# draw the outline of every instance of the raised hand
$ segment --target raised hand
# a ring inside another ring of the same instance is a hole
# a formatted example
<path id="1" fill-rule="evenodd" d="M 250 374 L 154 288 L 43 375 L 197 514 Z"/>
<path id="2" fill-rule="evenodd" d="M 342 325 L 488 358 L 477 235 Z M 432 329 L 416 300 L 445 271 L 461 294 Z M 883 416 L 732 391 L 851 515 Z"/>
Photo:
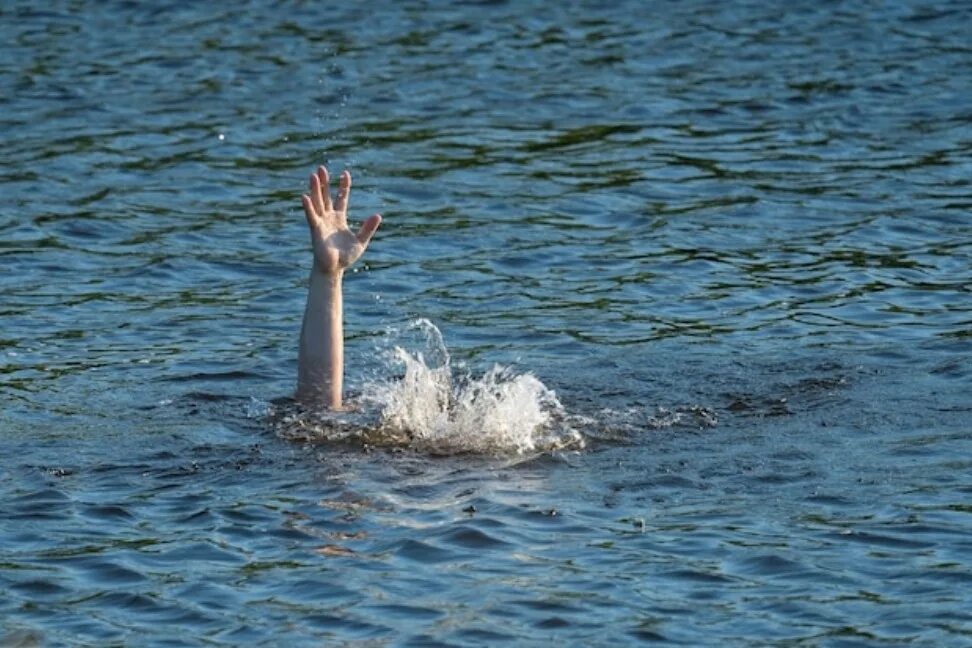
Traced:
<path id="1" fill-rule="evenodd" d="M 329 175 L 326 167 L 320 166 L 316 173 L 311 174 L 309 194 L 302 195 L 302 202 L 310 229 L 316 269 L 325 274 L 333 275 L 339 273 L 354 263 L 363 253 L 381 222 L 381 215 L 375 214 L 365 220 L 356 234 L 349 229 L 347 221 L 347 209 L 351 186 L 351 174 L 346 170 L 340 175 L 339 190 L 336 200 L 332 203 L 329 186 Z"/>
<path id="2" fill-rule="evenodd" d="M 346 170 L 341 174 L 337 199 L 332 203 L 329 188 L 329 174 L 322 165 L 310 178 L 310 195 L 303 195 L 302 200 L 311 235 L 314 252 L 314 267 L 310 274 L 308 295 L 300 337 L 296 399 L 313 406 L 322 406 L 337 410 L 342 409 L 343 370 L 343 271 L 361 256 L 381 222 L 381 217 L 377 214 L 367 218 L 355 235 L 348 227 L 346 214 L 351 185 L 351 175 Z"/>

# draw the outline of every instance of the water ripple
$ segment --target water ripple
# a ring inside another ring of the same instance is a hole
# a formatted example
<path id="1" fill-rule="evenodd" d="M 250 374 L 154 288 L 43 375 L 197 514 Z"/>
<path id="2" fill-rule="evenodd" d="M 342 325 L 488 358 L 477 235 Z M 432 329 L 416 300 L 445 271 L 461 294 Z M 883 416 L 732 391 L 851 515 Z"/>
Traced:
<path id="1" fill-rule="evenodd" d="M 0 119 L 5 163 L 0 176 L 0 490 L 0 645 L 169 643 L 185 638 L 218 645 L 289 643 L 534 644 L 553 637 L 576 645 L 624 645 L 636 641 L 741 645 L 959 645 L 971 639 L 962 594 L 970 581 L 969 403 L 972 269 L 969 6 L 962 1 L 843 4 L 724 2 L 562 4 L 518 2 L 348 4 L 324 9 L 298 3 L 188 4 L 7 2 L 0 10 Z M 348 384 L 355 395 L 400 377 L 383 355 L 405 323 L 423 317 L 440 327 L 456 368 L 479 377 L 497 362 L 543 381 L 586 444 L 536 456 L 430 456 L 415 447 L 281 441 L 260 414 L 292 390 L 308 253 L 297 199 L 308 170 L 321 161 L 355 171 L 354 218 L 380 210 L 387 218 L 364 262 L 346 281 Z"/>

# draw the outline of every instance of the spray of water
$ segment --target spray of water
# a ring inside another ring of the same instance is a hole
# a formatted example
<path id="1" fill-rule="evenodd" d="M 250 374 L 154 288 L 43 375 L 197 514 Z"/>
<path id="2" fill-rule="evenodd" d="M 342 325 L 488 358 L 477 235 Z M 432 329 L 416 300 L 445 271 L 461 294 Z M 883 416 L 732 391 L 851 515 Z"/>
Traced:
<path id="1" fill-rule="evenodd" d="M 424 338 L 423 348 L 410 350 L 396 344 L 389 353 L 384 375 L 363 385 L 357 412 L 339 415 L 317 413 L 313 416 L 291 413 L 279 419 L 278 429 L 283 435 L 308 440 L 358 439 L 371 445 L 404 446 L 431 453 L 448 454 L 471 452 L 493 454 L 523 454 L 584 447 L 583 436 L 569 424 L 570 419 L 555 393 L 531 373 L 518 373 L 507 367 L 496 366 L 477 377 L 454 369 L 440 332 L 430 321 L 422 319 L 411 323 L 408 329 Z"/>

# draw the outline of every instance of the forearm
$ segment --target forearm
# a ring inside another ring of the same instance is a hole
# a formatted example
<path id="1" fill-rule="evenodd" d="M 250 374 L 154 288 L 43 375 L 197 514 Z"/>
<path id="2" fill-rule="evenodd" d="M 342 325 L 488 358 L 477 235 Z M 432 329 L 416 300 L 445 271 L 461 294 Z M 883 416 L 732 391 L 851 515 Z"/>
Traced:
<path id="1" fill-rule="evenodd" d="M 299 344 L 297 399 L 308 404 L 319 405 L 338 410 L 342 405 L 343 373 L 343 309 L 342 292 L 343 270 L 325 274 L 315 265 L 311 271 L 307 303 L 305 309 Z"/>

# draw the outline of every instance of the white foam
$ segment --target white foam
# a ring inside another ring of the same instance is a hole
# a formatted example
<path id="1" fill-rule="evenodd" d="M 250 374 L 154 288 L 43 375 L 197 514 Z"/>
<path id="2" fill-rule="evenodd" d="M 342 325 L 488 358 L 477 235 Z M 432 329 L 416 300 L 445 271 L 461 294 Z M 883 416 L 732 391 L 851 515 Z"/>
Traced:
<path id="1" fill-rule="evenodd" d="M 333 441 L 360 443 L 367 446 L 406 447 L 433 454 L 478 453 L 497 455 L 523 455 L 584 446 L 584 438 L 572 425 L 556 394 L 531 373 L 518 373 L 510 368 L 497 365 L 478 377 L 455 369 L 438 328 L 426 319 L 411 322 L 404 331 L 392 330 L 383 342 L 382 362 L 376 376 L 361 387 L 361 397 L 349 403 L 349 410 L 344 412 L 313 411 L 293 403 L 270 406 L 268 416 L 280 436 L 296 441 L 314 443 Z"/>
<path id="2" fill-rule="evenodd" d="M 413 351 L 397 346 L 391 351 L 391 365 L 404 368 L 404 375 L 396 379 L 371 383 L 363 391 L 367 396 L 365 401 L 380 412 L 379 428 L 395 438 L 408 437 L 411 445 L 429 452 L 444 453 L 468 452 L 521 454 L 584 445 L 581 435 L 566 423 L 567 416 L 556 394 L 531 373 L 516 373 L 512 369 L 497 365 L 479 377 L 455 373 L 440 332 L 430 321 L 422 319 L 411 323 L 410 328 L 425 333 L 425 351 Z"/>

